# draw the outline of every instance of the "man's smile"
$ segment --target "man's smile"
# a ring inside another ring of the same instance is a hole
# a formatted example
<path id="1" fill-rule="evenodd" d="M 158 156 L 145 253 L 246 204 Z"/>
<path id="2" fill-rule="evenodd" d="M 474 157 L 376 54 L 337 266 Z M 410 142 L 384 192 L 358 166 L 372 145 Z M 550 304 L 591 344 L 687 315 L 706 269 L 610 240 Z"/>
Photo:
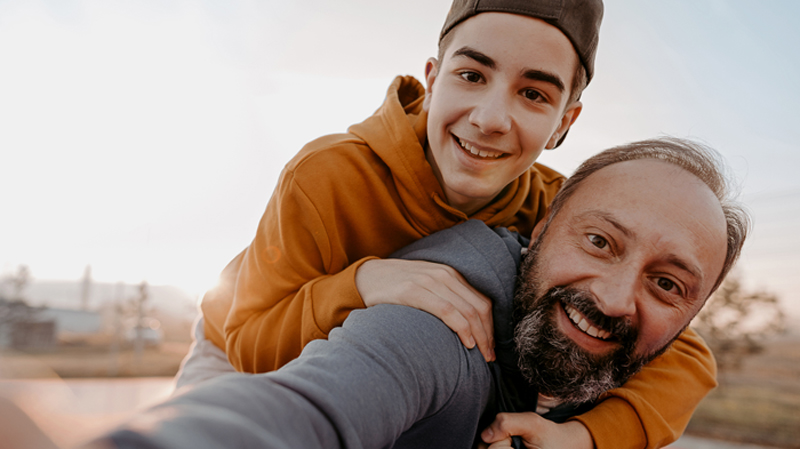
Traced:
<path id="1" fill-rule="evenodd" d="M 581 331 L 593 337 L 606 341 L 612 337 L 612 333 L 597 327 L 575 308 L 564 303 L 563 307 L 569 318 Z"/>
<path id="2" fill-rule="evenodd" d="M 575 344 L 583 348 L 584 350 L 597 355 L 606 354 L 618 347 L 621 343 L 619 337 L 613 333 L 597 325 L 594 321 L 590 320 L 576 308 L 562 301 L 556 302 L 556 320 L 560 329 L 564 336 L 571 340 Z"/>

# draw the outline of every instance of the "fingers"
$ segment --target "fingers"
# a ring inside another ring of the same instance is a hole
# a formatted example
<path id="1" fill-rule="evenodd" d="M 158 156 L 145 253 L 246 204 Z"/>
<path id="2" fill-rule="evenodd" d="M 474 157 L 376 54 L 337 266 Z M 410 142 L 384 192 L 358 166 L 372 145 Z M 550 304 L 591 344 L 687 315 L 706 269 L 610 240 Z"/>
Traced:
<path id="1" fill-rule="evenodd" d="M 370 306 L 381 303 L 402 304 L 420 309 L 432 314 L 440 319 L 457 334 L 462 343 L 468 348 L 477 347 L 488 362 L 495 359 L 494 351 L 492 305 L 489 299 L 471 286 L 457 271 L 448 266 L 429 262 L 392 259 L 377 259 L 368 261 L 361 265 L 356 273 L 356 286 L 366 306 Z"/>
<path id="2" fill-rule="evenodd" d="M 456 332 L 464 345 L 469 348 L 476 346 L 487 361 L 495 361 L 492 307 L 491 300 L 471 286 L 456 270 L 446 266 L 441 266 L 446 274 L 443 274 L 442 285 L 447 289 L 437 289 L 434 293 L 439 296 L 441 300 L 430 303 L 430 307 L 437 309 L 429 312 L 437 316 L 449 327 Z"/>
<path id="3" fill-rule="evenodd" d="M 487 447 L 487 449 L 514 449 L 511 437 L 506 439 L 502 440 L 494 443 Z"/>
<path id="4" fill-rule="evenodd" d="M 588 429 L 580 421 L 570 421 L 560 424 L 550 421 L 532 412 L 524 413 L 501 413 L 497 415 L 494 422 L 481 433 L 481 439 L 486 443 L 490 444 L 489 449 L 495 449 L 495 443 L 500 445 L 496 447 L 506 447 L 511 444 L 509 439 L 512 435 L 521 437 L 523 445 L 527 448 L 591 449 L 595 447 L 594 441 Z"/>
<path id="5" fill-rule="evenodd" d="M 501 413 L 496 416 L 494 422 L 481 433 L 481 439 L 485 442 L 490 444 L 502 441 L 510 438 L 511 436 L 518 435 L 529 441 L 533 439 L 539 430 L 540 425 L 548 423 L 545 419 L 535 413 L 529 412 L 524 413 Z"/>

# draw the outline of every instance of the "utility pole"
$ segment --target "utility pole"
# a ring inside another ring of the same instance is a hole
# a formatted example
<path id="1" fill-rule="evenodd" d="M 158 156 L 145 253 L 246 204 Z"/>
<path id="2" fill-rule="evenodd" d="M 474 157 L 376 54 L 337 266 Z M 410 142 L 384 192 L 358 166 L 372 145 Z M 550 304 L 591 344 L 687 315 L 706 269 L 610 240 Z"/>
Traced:
<path id="1" fill-rule="evenodd" d="M 122 337 L 121 333 L 122 327 L 122 315 L 124 314 L 123 293 L 124 285 L 119 281 L 114 288 L 114 297 L 112 303 L 112 319 L 113 333 L 110 348 L 109 358 L 108 377 L 116 377 L 119 373 L 120 341 Z"/>
<path id="2" fill-rule="evenodd" d="M 134 363 L 137 371 L 142 365 L 144 341 L 143 337 L 145 312 L 145 304 L 149 296 L 147 282 L 143 280 L 139 287 L 139 296 L 135 299 L 136 315 L 136 336 L 134 344 L 135 352 Z"/>
<path id="3" fill-rule="evenodd" d="M 89 300 L 90 300 L 92 279 L 91 278 L 91 265 L 86 265 L 82 281 L 81 292 L 81 310 L 86 311 L 88 310 Z"/>

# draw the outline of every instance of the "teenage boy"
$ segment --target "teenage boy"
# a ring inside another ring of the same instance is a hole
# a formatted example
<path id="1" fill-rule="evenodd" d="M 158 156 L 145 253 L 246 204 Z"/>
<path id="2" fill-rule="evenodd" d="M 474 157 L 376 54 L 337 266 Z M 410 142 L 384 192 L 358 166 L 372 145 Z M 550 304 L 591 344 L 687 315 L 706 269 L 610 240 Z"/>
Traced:
<path id="1" fill-rule="evenodd" d="M 236 369 L 248 373 L 274 370 L 297 357 L 307 342 L 326 337 L 353 310 L 382 303 L 406 304 L 432 313 L 454 330 L 468 347 L 477 345 L 487 360 L 494 360 L 491 303 L 450 267 L 423 262 L 380 259 L 422 237 L 473 218 L 492 226 L 505 226 L 526 235 L 542 217 L 564 177 L 534 162 L 543 150 L 557 147 L 582 109 L 579 94 L 592 77 L 602 6 L 600 0 L 532 1 L 454 1 L 441 34 L 439 56 L 426 64 L 427 90 L 411 77 L 396 78 L 382 107 L 373 116 L 340 135 L 326 136 L 309 143 L 285 168 L 251 245 L 231 262 L 222 273 L 220 285 L 205 295 L 202 305 L 204 325 L 197 341 L 200 354 L 222 350 Z M 585 422 L 598 447 L 623 447 L 622 440 L 680 432 L 686 422 L 641 421 L 640 408 L 659 410 L 659 395 L 642 387 L 622 390 L 616 401 L 604 401 Z M 662 389 L 675 388 L 657 374 L 644 370 L 642 378 Z M 681 384 L 687 395 L 701 397 L 708 386 Z M 666 368 L 678 379 L 685 368 L 667 359 Z M 697 363 L 709 364 L 712 356 L 705 352 Z"/>

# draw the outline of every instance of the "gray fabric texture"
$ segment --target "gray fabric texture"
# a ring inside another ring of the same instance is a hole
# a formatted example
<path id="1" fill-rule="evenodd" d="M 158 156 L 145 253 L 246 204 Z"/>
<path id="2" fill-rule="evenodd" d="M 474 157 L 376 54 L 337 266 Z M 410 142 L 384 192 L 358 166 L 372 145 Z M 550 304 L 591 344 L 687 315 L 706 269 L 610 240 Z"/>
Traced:
<path id="1" fill-rule="evenodd" d="M 518 390 L 502 366 L 515 370 L 510 312 L 514 283 L 524 239 L 504 229 L 493 231 L 477 220 L 467 222 L 423 239 L 399 252 L 396 257 L 445 263 L 457 269 L 474 286 L 493 300 L 498 363 L 487 364 L 477 349 L 467 350 L 449 328 L 427 312 L 402 306 L 382 305 L 352 312 L 341 328 L 334 329 L 327 340 L 317 340 L 308 344 L 300 357 L 277 371 L 259 375 L 230 374 L 205 382 L 143 413 L 108 437 L 119 448 L 463 448 L 472 447 L 478 430 L 499 411 L 522 411 L 504 406 Z M 530 410 L 536 406 L 534 397 L 532 403 L 521 403 Z"/>

